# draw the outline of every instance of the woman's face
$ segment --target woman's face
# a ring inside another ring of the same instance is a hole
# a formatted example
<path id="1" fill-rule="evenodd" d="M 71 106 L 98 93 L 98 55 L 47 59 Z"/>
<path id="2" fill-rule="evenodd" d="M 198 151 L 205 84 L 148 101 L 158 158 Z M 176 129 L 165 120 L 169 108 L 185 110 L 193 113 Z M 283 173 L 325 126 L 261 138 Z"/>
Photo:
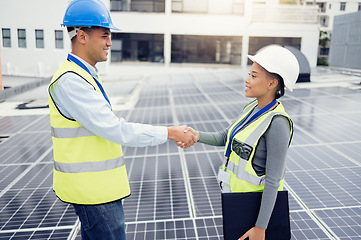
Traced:
<path id="1" fill-rule="evenodd" d="M 265 96 L 267 94 L 269 94 L 270 90 L 270 84 L 272 80 L 267 77 L 267 73 L 260 65 L 255 62 L 254 62 L 251 68 L 249 76 L 245 81 L 245 96 L 251 98 L 257 98 Z"/>

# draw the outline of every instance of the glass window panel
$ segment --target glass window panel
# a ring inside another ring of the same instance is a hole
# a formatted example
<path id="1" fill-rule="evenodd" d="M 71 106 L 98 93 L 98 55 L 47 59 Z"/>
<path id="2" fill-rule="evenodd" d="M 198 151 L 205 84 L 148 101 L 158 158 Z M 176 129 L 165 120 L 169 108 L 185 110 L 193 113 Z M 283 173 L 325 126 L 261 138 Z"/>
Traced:
<path id="1" fill-rule="evenodd" d="M 18 29 L 18 47 L 21 48 L 26 48 L 26 30 L 24 29 Z"/>
<path id="2" fill-rule="evenodd" d="M 64 47 L 63 35 L 63 31 L 61 30 L 55 30 L 55 47 L 58 49 L 63 49 Z"/>
<path id="3" fill-rule="evenodd" d="M 340 2 L 340 11 L 345 11 L 346 6 L 346 2 Z"/>
<path id="4" fill-rule="evenodd" d="M 208 11 L 208 0 L 183 0 L 183 12 L 190 12 L 203 13 L 207 13 Z"/>
<path id="5" fill-rule="evenodd" d="M 148 34 L 112 33 L 112 39 L 113 45 L 111 48 L 111 62 L 128 61 L 135 61 L 158 62 L 164 62 L 164 38 L 162 34 Z"/>
<path id="6" fill-rule="evenodd" d="M 112 50 L 116 50 L 121 51 L 122 49 L 122 41 L 118 39 L 114 39 L 112 40 L 112 44 L 111 48 Z"/>
<path id="7" fill-rule="evenodd" d="M 11 33 L 10 29 L 3 29 L 5 28 L 2 29 L 3 47 L 11 47 Z"/>
<path id="8" fill-rule="evenodd" d="M 19 38 L 26 38 L 26 30 L 24 29 L 18 29 L 18 34 Z"/>
<path id="9" fill-rule="evenodd" d="M 120 0 L 111 0 L 110 3 L 110 10 L 113 11 L 121 11 L 123 10 L 122 6 L 122 2 L 124 1 Z"/>
<path id="10" fill-rule="evenodd" d="M 43 39 L 44 37 L 43 30 L 35 30 L 37 40 L 38 39 Z"/>
<path id="11" fill-rule="evenodd" d="M 3 37 L 8 38 L 12 37 L 11 36 L 11 32 L 10 29 L 4 29 L 3 27 L 2 32 Z"/>
<path id="12" fill-rule="evenodd" d="M 244 15 L 244 4 L 245 0 L 172 0 L 172 12 L 198 13 L 219 14 L 231 14 Z"/>
<path id="13" fill-rule="evenodd" d="M 265 46 L 272 44 L 276 44 L 284 46 L 288 46 L 293 47 L 300 50 L 301 46 L 301 38 L 297 38 L 279 37 L 250 37 L 249 40 L 249 55 L 253 55 L 260 49 Z M 248 65 L 252 65 L 252 61 L 248 59 Z"/>
<path id="14" fill-rule="evenodd" d="M 35 30 L 36 46 L 36 48 L 44 48 L 44 31 L 42 30 Z"/>
<path id="15" fill-rule="evenodd" d="M 204 63 L 236 64 L 240 64 L 241 59 L 242 41 L 242 37 L 220 36 L 200 36 L 178 35 L 172 35 L 172 43 L 171 62 Z"/>
<path id="16" fill-rule="evenodd" d="M 165 12 L 165 0 L 110 0 L 110 5 L 111 11 L 126 11 L 145 12 Z"/>

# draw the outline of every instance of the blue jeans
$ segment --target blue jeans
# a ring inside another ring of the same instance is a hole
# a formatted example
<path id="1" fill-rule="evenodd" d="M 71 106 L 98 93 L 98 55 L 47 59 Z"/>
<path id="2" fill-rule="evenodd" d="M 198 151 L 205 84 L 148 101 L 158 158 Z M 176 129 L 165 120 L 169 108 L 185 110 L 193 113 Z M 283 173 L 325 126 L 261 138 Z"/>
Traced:
<path id="1" fill-rule="evenodd" d="M 73 204 L 75 211 L 79 218 L 81 223 L 81 234 L 83 240 L 126 240 L 125 225 L 125 218 L 121 199 L 110 203 L 101 204 L 97 205 L 81 205 Z"/>

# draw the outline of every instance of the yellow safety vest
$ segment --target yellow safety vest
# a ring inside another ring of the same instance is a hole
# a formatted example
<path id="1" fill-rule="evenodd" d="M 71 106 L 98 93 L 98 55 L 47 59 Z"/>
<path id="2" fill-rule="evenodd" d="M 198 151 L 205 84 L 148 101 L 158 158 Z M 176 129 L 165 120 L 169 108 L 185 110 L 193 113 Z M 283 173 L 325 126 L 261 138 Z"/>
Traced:
<path id="1" fill-rule="evenodd" d="M 63 116 L 55 104 L 49 93 L 49 102 L 51 129 L 53 145 L 54 164 L 53 175 L 53 188 L 56 194 L 62 201 L 77 204 L 101 204 L 117 200 L 126 197 L 130 195 L 130 188 L 121 146 L 97 136 L 88 130 L 76 121 Z M 68 71 L 78 75 L 93 86 L 95 91 L 102 94 L 92 76 L 76 64 L 68 60 L 61 65 L 52 79 L 49 88 L 56 83 L 59 78 Z"/>
<path id="2" fill-rule="evenodd" d="M 278 100 L 278 105 L 272 110 L 266 112 L 239 131 L 234 137 L 231 144 L 231 153 L 228 162 L 226 160 L 220 168 L 220 171 L 225 171 L 228 178 L 229 185 L 224 180 L 220 179 L 219 180 L 223 181 L 223 188 L 224 192 L 262 192 L 264 188 L 265 180 L 266 175 L 258 176 L 252 166 L 252 162 L 259 140 L 269 127 L 273 118 L 277 115 L 283 116 L 289 121 L 290 131 L 290 135 L 289 144 L 293 134 L 293 124 L 287 113 L 286 113 L 282 104 Z M 242 112 L 241 118 L 231 126 L 228 133 L 225 151 L 226 151 L 232 131 L 238 124 L 240 122 L 257 106 L 257 101 L 254 101 L 246 106 Z M 279 191 L 283 191 L 283 186 L 284 178 L 280 182 Z"/>

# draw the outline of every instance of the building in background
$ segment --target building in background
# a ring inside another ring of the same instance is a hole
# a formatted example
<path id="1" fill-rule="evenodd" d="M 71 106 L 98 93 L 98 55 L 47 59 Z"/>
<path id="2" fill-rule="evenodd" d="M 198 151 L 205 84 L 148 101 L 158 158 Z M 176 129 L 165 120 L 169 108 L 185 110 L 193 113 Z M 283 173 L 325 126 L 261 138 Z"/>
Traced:
<path id="1" fill-rule="evenodd" d="M 112 37 L 113 44 L 109 60 L 99 66 L 101 71 L 106 71 L 108 64 L 119 62 L 155 62 L 168 66 L 173 63 L 227 64 L 237 66 L 246 67 L 249 62 L 246 54 L 253 54 L 262 47 L 269 44 L 279 44 L 299 49 L 306 57 L 311 67 L 315 67 L 317 62 L 319 31 L 319 14 L 318 5 L 296 4 L 300 1 L 255 0 L 101 0 L 109 7 L 113 23 L 123 31 L 113 32 Z M 0 5 L 2 72 L 8 75 L 51 76 L 65 58 L 71 47 L 69 39 L 65 29 L 60 26 L 66 8 L 70 1 L 60 0 L 16 0 L 1 0 Z"/>
<path id="2" fill-rule="evenodd" d="M 340 15 L 361 11 L 361 0 L 343 0 L 339 1 L 335 0 L 305 0 L 302 4 L 312 5 L 316 4 L 319 6 L 320 14 L 320 40 L 319 51 L 318 56 L 320 64 L 327 64 L 330 50 L 330 45 L 331 45 L 330 41 L 332 34 L 334 22 L 334 17 Z"/>
<path id="3" fill-rule="evenodd" d="M 339 68 L 356 69 L 361 70 L 361 11 L 347 14 L 337 16 L 334 18 L 330 52 L 330 56 L 329 61 L 330 66 Z"/>

